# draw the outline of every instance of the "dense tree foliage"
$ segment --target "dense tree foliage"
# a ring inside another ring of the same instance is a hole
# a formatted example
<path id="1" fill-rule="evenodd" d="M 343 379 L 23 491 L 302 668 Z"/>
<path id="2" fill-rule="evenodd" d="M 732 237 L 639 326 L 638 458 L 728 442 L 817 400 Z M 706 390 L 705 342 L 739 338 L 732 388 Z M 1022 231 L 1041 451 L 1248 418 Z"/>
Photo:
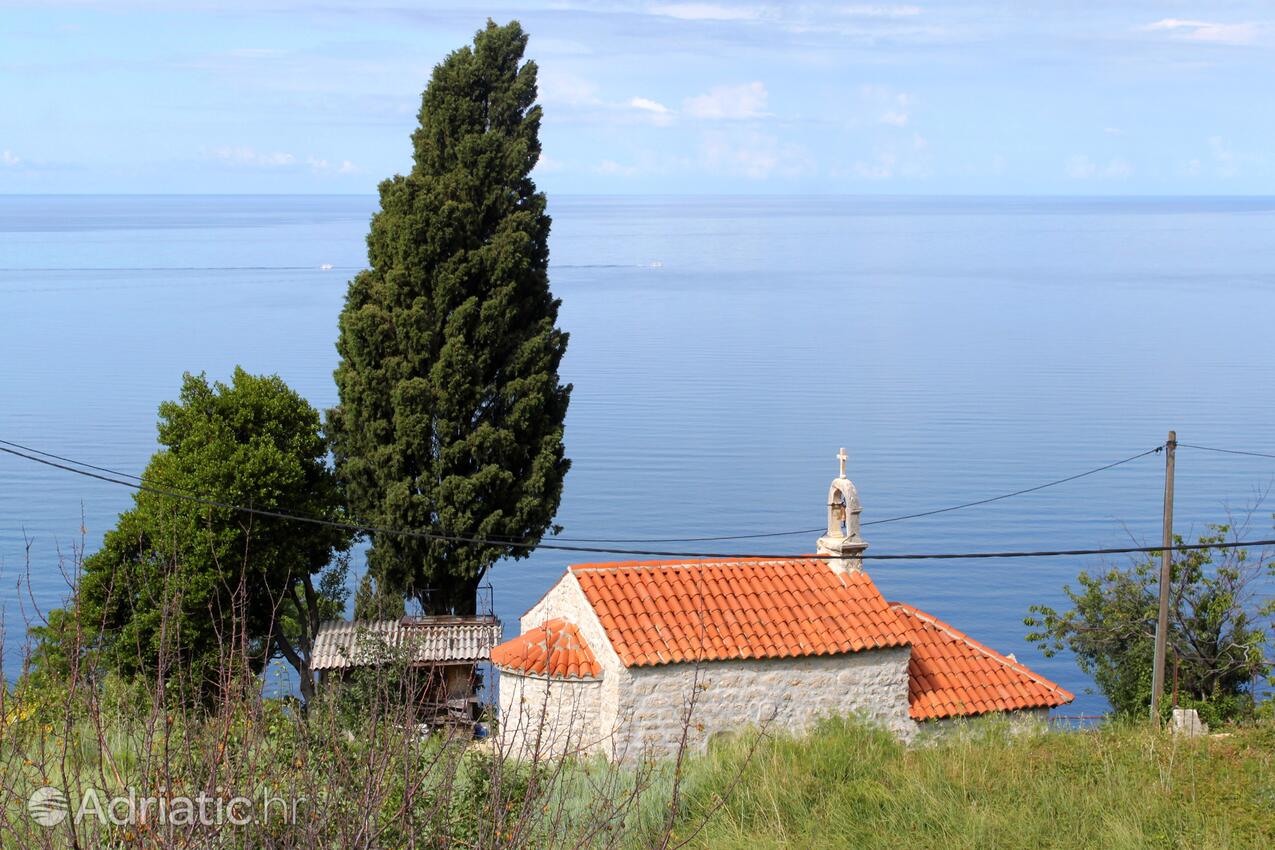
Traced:
<path id="1" fill-rule="evenodd" d="M 59 613 L 41 635 L 47 645 L 40 656 L 63 664 L 74 627 L 95 663 L 125 675 L 169 673 L 197 700 L 215 696 L 235 672 L 259 672 L 269 658 L 281 655 L 302 673 L 301 691 L 309 697 L 308 649 L 319 620 L 339 615 L 344 605 L 344 559 L 336 556 L 348 546 L 350 534 L 340 529 L 251 514 L 166 495 L 163 490 L 217 503 L 339 519 L 339 494 L 321 434 L 319 413 L 277 377 L 257 377 L 236 368 L 231 384 L 211 383 L 203 376 L 186 375 L 179 400 L 160 405 L 159 441 L 163 448 L 153 456 L 142 478 L 152 490 L 140 490 L 96 553 L 85 559 L 74 611 Z"/>
<path id="2" fill-rule="evenodd" d="M 1171 694 L 1176 682 L 1179 704 L 1200 708 L 1207 721 L 1229 720 L 1249 704 L 1253 680 L 1270 672 L 1264 656 L 1268 638 L 1258 618 L 1265 612 L 1257 606 L 1251 585 L 1272 566 L 1242 550 L 1196 550 L 1177 553 L 1171 568 L 1170 609 L 1165 682 Z M 1159 561 L 1148 560 L 1124 569 L 1113 568 L 1096 576 L 1082 571 L 1078 577 L 1079 589 L 1063 588 L 1073 607 L 1061 613 L 1050 606 L 1034 605 L 1025 623 L 1035 630 L 1027 636 L 1049 656 L 1066 649 L 1074 653 L 1079 664 L 1118 713 L 1143 716 L 1150 706 L 1154 640 L 1159 602 Z M 1226 542 L 1229 526 L 1217 525 L 1199 543 Z"/>
<path id="3" fill-rule="evenodd" d="M 356 620 L 381 620 L 402 618 L 406 613 L 403 594 L 385 588 L 369 573 L 364 573 L 354 597 L 354 616 Z"/>
<path id="4" fill-rule="evenodd" d="M 563 426 L 571 387 L 560 384 L 558 370 L 568 339 L 556 326 L 559 303 L 549 291 L 546 201 L 529 176 L 539 157 L 540 108 L 536 104 L 536 65 L 522 60 L 527 38 L 516 21 L 501 27 L 489 22 L 469 46 L 454 52 L 436 67 L 422 98 L 411 173 L 384 181 L 368 238 L 369 268 L 351 280 L 339 325 L 338 405 L 329 412 L 326 427 L 351 514 L 372 526 L 482 539 L 484 544 L 373 533 L 367 564 L 383 590 L 417 597 L 427 611 L 473 611 L 476 583 L 499 557 L 525 557 L 527 550 L 508 546 L 508 540 L 537 543 L 551 526 L 569 463 L 564 457 Z"/>

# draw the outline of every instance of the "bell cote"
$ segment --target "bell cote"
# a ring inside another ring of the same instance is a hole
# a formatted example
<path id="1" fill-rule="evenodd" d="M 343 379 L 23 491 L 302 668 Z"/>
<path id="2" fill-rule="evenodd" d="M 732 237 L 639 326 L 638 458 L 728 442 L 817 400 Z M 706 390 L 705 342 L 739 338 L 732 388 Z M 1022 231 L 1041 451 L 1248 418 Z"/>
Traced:
<path id="1" fill-rule="evenodd" d="M 855 486 L 846 476 L 846 462 L 848 458 L 845 448 L 841 448 L 837 455 L 839 463 L 839 476 L 832 481 L 828 492 L 826 533 L 817 540 L 817 554 L 829 556 L 828 563 L 833 570 L 841 573 L 856 572 L 862 569 L 862 552 L 869 546 L 860 535 L 861 504 Z"/>

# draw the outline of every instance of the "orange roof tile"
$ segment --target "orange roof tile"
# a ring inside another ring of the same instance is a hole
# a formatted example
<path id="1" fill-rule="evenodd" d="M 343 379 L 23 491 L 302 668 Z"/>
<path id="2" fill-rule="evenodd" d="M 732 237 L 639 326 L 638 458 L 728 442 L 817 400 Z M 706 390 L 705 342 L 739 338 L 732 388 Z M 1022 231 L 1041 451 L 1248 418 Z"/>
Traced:
<path id="1" fill-rule="evenodd" d="M 600 620 L 615 651 L 626 666 L 645 666 L 687 661 L 825 655 L 909 644 L 908 629 L 890 608 L 866 573 L 839 574 L 817 559 L 742 559 L 727 561 L 628 562 L 574 565 L 570 568 Z"/>
<path id="2" fill-rule="evenodd" d="M 557 678 L 577 678 L 598 677 L 602 668 L 575 624 L 563 619 L 553 619 L 493 648 L 491 652 L 491 659 L 496 666 L 525 673 L 544 675 Z"/>
<path id="3" fill-rule="evenodd" d="M 1054 707 L 1071 702 L 1074 695 L 1022 665 L 998 653 L 934 617 L 907 604 L 889 603 L 907 629 L 912 647 L 909 665 L 909 693 L 910 715 L 915 721 L 975 715 L 995 711 Z"/>

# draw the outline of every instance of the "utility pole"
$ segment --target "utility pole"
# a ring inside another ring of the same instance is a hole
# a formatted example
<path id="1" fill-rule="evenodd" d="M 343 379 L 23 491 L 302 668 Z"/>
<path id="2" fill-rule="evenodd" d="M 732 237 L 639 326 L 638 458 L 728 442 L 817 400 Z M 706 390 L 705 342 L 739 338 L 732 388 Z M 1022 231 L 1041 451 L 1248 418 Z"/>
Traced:
<path id="1" fill-rule="evenodd" d="M 1162 538 L 1162 557 L 1160 574 L 1158 618 L 1154 644 L 1154 661 L 1151 702 L 1152 721 L 1158 724 L 1160 703 L 1163 694 L 1170 591 L 1173 536 L 1173 511 L 1176 432 L 1171 430 L 1165 443 L 1166 457 Z"/>

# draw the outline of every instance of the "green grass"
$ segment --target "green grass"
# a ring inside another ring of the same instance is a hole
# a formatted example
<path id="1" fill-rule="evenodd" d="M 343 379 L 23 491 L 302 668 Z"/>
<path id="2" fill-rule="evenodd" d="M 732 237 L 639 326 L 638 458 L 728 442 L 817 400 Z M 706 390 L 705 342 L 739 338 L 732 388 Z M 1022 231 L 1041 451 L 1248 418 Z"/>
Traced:
<path id="1" fill-rule="evenodd" d="M 763 740 L 750 755 L 751 738 L 730 741 L 690 765 L 686 782 L 686 805 L 678 820 L 677 836 L 693 839 L 691 846 L 718 848 L 972 848 L 1151 848 L 1275 847 L 1275 728 L 1270 724 L 1235 729 L 1226 737 L 1184 739 L 1136 725 L 1113 725 L 1085 732 L 1016 731 L 996 722 L 971 724 L 962 734 L 907 748 L 886 735 L 848 721 L 827 721 L 811 737 Z"/>
<path id="2" fill-rule="evenodd" d="M 1189 848 L 1275 848 L 1275 721 L 1227 729 L 1226 735 L 1187 739 L 1131 724 L 1068 732 L 979 721 L 910 746 L 852 720 L 828 720 L 804 738 L 739 735 L 685 761 L 672 837 L 665 845 L 664 831 L 674 787 L 672 764 L 611 766 L 598 758 L 528 766 L 493 762 L 489 748 L 446 745 L 358 715 L 345 721 L 316 709 L 304 720 L 282 703 L 250 701 L 231 714 L 188 720 L 161 715 L 148 727 L 144 711 L 99 704 L 95 714 L 68 698 L 0 726 L 0 848 L 71 847 L 70 836 L 36 827 L 25 812 L 25 796 L 38 785 L 110 788 L 118 784 L 186 790 L 206 787 L 295 789 L 305 797 L 309 819 L 294 825 L 271 824 L 220 838 L 223 846 L 331 848 L 364 846 L 370 834 L 379 847 L 481 848 L 529 847 L 856 848 Z M 168 848 L 189 846 L 188 836 L 108 828 L 83 830 L 79 846 Z"/>

